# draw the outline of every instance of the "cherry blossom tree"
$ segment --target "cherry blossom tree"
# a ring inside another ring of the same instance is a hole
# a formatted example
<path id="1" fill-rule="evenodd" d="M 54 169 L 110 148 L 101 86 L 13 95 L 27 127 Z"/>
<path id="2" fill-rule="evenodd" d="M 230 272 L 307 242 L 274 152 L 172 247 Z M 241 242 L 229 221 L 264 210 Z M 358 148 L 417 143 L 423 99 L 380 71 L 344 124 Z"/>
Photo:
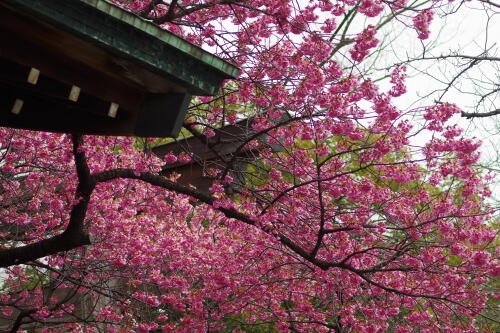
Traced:
<path id="1" fill-rule="evenodd" d="M 157 157 L 148 149 L 156 140 L 40 133 L 8 129 L 0 129 L 0 192 L 2 288 L 0 292 L 0 308 L 5 329 L 12 332 L 42 326 L 46 332 L 119 332 L 123 331 L 232 332 L 494 332 L 498 324 L 487 308 L 495 299 L 488 282 L 499 274 L 496 230 L 491 222 L 492 210 L 487 203 L 492 175 L 477 169 L 479 141 L 461 136 L 462 129 L 447 123 L 452 116 L 462 113 L 459 106 L 444 102 L 408 110 L 398 109 L 393 101 L 407 92 L 405 65 L 393 68 L 384 84 L 378 84 L 370 74 L 385 41 L 377 32 L 391 21 L 415 30 L 415 40 L 433 38 L 429 26 L 435 11 L 448 5 L 446 1 L 294 1 L 226 0 L 204 1 L 118 1 L 113 2 L 237 64 L 242 69 L 239 79 L 227 83 L 216 98 L 199 97 L 192 104 L 182 132 L 195 138 L 217 157 L 210 165 L 187 148 L 183 153 Z M 213 182 L 208 192 L 180 182 L 178 174 L 161 173 L 163 164 L 206 163 L 206 175 Z M 251 118 L 246 129 L 231 142 L 236 148 L 229 154 L 221 152 L 221 135 L 228 123 L 238 127 L 242 118 Z"/>

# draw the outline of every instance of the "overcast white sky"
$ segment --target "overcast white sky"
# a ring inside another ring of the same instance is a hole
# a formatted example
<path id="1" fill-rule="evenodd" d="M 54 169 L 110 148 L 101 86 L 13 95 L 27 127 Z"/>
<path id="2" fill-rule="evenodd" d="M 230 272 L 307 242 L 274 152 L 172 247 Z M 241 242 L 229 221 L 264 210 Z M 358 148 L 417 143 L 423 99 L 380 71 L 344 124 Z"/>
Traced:
<path id="1" fill-rule="evenodd" d="M 435 16 L 431 29 L 431 35 L 429 40 L 438 40 L 428 51 L 428 55 L 437 56 L 455 51 L 468 55 L 479 55 L 485 48 L 490 50 L 489 56 L 500 56 L 500 13 L 488 16 L 482 8 L 481 4 L 474 2 L 465 5 L 456 13 L 448 17 L 442 18 Z M 498 161 L 498 155 L 500 143 L 500 116 L 470 120 L 457 116 L 451 120 L 465 129 L 466 137 L 477 137 L 483 141 L 481 159 L 483 163 L 490 164 L 494 161 Z M 407 80 L 408 92 L 398 100 L 399 106 L 406 109 L 421 105 L 430 105 L 438 95 L 433 95 L 422 99 L 421 97 L 444 86 L 426 74 L 419 74 L 415 71 L 409 71 L 413 75 Z M 442 100 L 454 103 L 467 112 L 485 112 L 494 110 L 494 106 L 500 109 L 500 93 L 493 94 L 489 104 L 485 105 L 485 108 L 476 109 L 477 96 L 467 93 L 472 92 L 479 86 L 465 76 L 464 79 L 457 82 L 461 90 L 451 89 Z M 430 61 L 417 63 L 420 69 L 438 78 L 445 79 L 446 76 L 451 77 L 465 67 L 458 68 L 444 62 Z M 500 64 L 485 63 L 468 71 L 470 75 L 487 83 L 500 84 Z M 394 49 L 422 51 L 422 45 L 414 36 L 400 38 Z M 495 186 L 494 191 L 495 196 L 500 200 L 500 186 Z M 500 168 L 498 162 L 495 168 Z"/>

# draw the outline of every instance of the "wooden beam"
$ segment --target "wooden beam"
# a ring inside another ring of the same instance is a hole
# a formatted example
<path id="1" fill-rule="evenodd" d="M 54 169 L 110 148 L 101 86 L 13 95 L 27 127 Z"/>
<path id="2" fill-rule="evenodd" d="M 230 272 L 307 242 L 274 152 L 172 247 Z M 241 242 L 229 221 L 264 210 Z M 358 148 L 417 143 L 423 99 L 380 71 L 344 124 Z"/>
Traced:
<path id="1" fill-rule="evenodd" d="M 119 104 L 125 109 L 137 113 L 141 106 L 144 98 L 145 90 L 129 80 L 124 80 L 121 76 L 124 72 L 123 67 L 117 64 L 118 60 L 107 56 L 104 51 L 93 48 L 86 48 L 84 42 L 80 45 L 74 44 L 66 35 L 62 35 L 53 29 L 36 22 L 30 25 L 24 16 L 6 11 L 0 5 L 0 45 L 8 45 L 8 47 L 2 47 L 0 54 L 4 62 L 9 60 L 9 65 L 15 63 L 23 65 L 26 72 L 18 73 L 19 77 L 15 80 L 26 81 L 29 74 L 29 70 L 33 67 L 39 70 L 41 74 L 71 86 L 75 85 L 88 93 L 104 100 L 113 101 Z M 11 72 L 8 66 L 3 66 L 0 75 Z M 101 70 L 106 67 L 106 71 Z"/>
<path id="2" fill-rule="evenodd" d="M 76 102 L 69 100 L 64 91 L 56 90 L 51 87 L 53 94 L 45 94 L 44 90 L 38 89 L 38 85 L 34 86 L 27 82 L 15 85 L 0 81 L 0 126 L 46 131 L 61 132 L 72 132 L 86 134 L 109 135 L 134 135 L 136 119 L 129 113 L 125 112 L 117 113 L 116 118 L 110 118 L 107 114 L 110 103 L 85 94 Z"/>
<path id="3" fill-rule="evenodd" d="M 176 137 L 181 129 L 189 103 L 191 99 L 191 94 L 175 93 L 167 93 L 165 94 L 152 94 L 146 95 L 145 100 L 138 119 L 135 135 L 145 137 L 149 136 L 154 137 Z"/>
<path id="4" fill-rule="evenodd" d="M 103 100 L 81 91 L 79 87 L 55 80 L 43 74 L 39 70 L 15 63 L 0 57 L 0 82 L 5 86 L 9 86 L 10 91 L 15 95 L 23 96 L 32 95 L 41 97 L 50 97 L 64 101 L 66 100 L 74 103 L 76 107 L 86 111 L 86 112 L 105 115 L 109 113 L 109 102 Z M 113 111 L 116 116 L 119 105 L 113 106 Z M 25 75 L 28 71 L 27 80 Z"/>
<path id="5" fill-rule="evenodd" d="M 0 74 L 0 126 L 59 132 L 73 132 L 86 134 L 158 137 L 166 137 L 175 135 L 181 127 L 191 96 L 186 94 L 155 94 L 147 95 L 142 109 L 139 116 L 121 108 L 117 103 L 103 100 L 81 91 L 76 101 L 69 98 L 74 87 L 51 79 L 40 73 L 37 84 L 9 80 Z"/>

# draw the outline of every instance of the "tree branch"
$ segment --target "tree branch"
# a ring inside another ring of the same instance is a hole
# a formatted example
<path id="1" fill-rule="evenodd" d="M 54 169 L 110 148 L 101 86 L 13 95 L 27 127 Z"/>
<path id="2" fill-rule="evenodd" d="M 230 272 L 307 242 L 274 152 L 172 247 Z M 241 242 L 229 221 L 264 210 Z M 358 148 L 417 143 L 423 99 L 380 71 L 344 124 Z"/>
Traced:
<path id="1" fill-rule="evenodd" d="M 80 150 L 81 144 L 81 136 L 73 134 L 72 137 L 74 158 L 79 182 L 76 191 L 75 198 L 80 200 L 71 210 L 69 223 L 64 232 L 56 236 L 23 246 L 14 248 L 6 249 L 0 251 L 0 267 L 6 267 L 26 263 L 46 256 L 73 249 L 81 246 L 90 244 L 90 239 L 83 228 L 83 224 L 91 194 L 95 186 L 95 182 L 91 179 L 89 170 L 84 153 Z"/>
<path id="2" fill-rule="evenodd" d="M 145 18 L 148 18 L 149 14 L 157 5 L 162 3 L 162 0 L 153 0 L 143 9 L 135 13 L 138 15 Z"/>
<path id="3" fill-rule="evenodd" d="M 465 119 L 478 118 L 489 117 L 493 116 L 498 115 L 500 114 L 500 109 L 497 109 L 489 112 L 481 113 L 472 112 L 470 113 L 461 111 L 461 116 L 467 118 Z"/>
<path id="4" fill-rule="evenodd" d="M 190 196 L 208 205 L 213 205 L 216 199 L 211 196 L 198 191 L 192 188 L 169 180 L 162 176 L 150 173 L 144 173 L 138 174 L 132 169 L 119 169 L 108 170 L 92 175 L 93 179 L 98 183 L 120 178 L 141 180 L 152 185 L 156 186 L 182 194 Z M 237 219 L 249 225 L 256 225 L 256 222 L 246 215 L 239 212 L 233 209 L 229 209 L 221 207 L 217 209 L 227 216 L 227 217 Z"/>
<path id="5" fill-rule="evenodd" d="M 92 175 L 96 182 L 105 182 L 115 179 L 124 178 L 140 180 L 150 184 L 156 186 L 190 196 L 208 205 L 213 205 L 216 200 L 214 197 L 200 192 L 194 189 L 169 180 L 162 176 L 149 173 L 145 173 L 137 174 L 133 169 L 114 169 L 105 171 Z M 346 264 L 342 263 L 337 264 L 318 259 L 306 251 L 300 246 L 287 237 L 281 234 L 276 234 L 269 228 L 260 226 L 257 222 L 247 215 L 230 208 L 218 207 L 217 210 L 223 213 L 226 217 L 236 219 L 246 224 L 259 227 L 263 231 L 269 234 L 276 236 L 279 241 L 285 246 L 309 262 L 326 271 L 329 267 L 336 267 L 349 269 L 353 268 Z"/>
<path id="6" fill-rule="evenodd" d="M 36 312 L 36 310 L 34 309 L 30 309 L 28 310 L 24 310 L 19 313 L 11 328 L 9 332 L 11 333 L 15 333 L 18 332 L 19 329 L 23 323 L 22 320 L 26 317 Z"/>
<path id="7" fill-rule="evenodd" d="M 195 5 L 190 6 L 192 7 L 186 8 L 182 8 L 176 13 L 174 12 L 174 8 L 173 6 L 177 5 L 177 1 L 174 0 L 170 6 L 168 12 L 164 15 L 160 17 L 153 19 L 153 22 L 158 25 L 178 19 L 193 13 L 197 11 L 210 8 L 216 5 L 221 5 L 232 4 L 237 3 L 244 0 L 222 0 L 206 3 Z"/>

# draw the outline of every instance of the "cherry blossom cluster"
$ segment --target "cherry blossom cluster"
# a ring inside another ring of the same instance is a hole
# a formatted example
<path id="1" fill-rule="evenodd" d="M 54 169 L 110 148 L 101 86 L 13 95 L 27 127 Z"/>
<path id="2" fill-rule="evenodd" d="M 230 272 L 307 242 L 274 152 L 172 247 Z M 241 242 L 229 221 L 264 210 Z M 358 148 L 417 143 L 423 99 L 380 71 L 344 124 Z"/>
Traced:
<path id="1" fill-rule="evenodd" d="M 424 40 L 429 38 L 430 32 L 429 27 L 432 21 L 433 17 L 433 11 L 431 10 L 424 10 L 417 15 L 413 18 L 413 22 L 414 26 L 418 33 L 418 38 Z"/>
<path id="2" fill-rule="evenodd" d="M 395 68 L 394 68 L 392 72 L 391 73 L 391 78 L 390 83 L 393 84 L 389 93 L 392 97 L 397 97 L 403 95 L 406 91 L 405 79 L 406 77 L 406 66 L 399 66 Z"/>
<path id="3" fill-rule="evenodd" d="M 355 61 L 359 62 L 363 60 L 369 53 L 371 49 L 378 45 L 379 40 L 375 38 L 377 32 L 374 26 L 370 25 L 365 28 L 365 29 L 362 33 L 357 36 L 354 47 L 350 52 L 351 58 Z"/>
<path id="4" fill-rule="evenodd" d="M 142 139 L 86 136 L 75 153 L 71 136 L 0 128 L 0 245 L 3 251 L 63 234 L 74 209 L 81 201 L 75 154 L 83 155 L 95 182 L 82 225 L 92 244 L 4 269 L 0 293 L 0 311 L 14 326 L 20 309 L 27 313 L 21 324 L 44 325 L 47 332 L 150 332 L 265 331 L 274 332 L 479 332 L 477 317 L 488 305 L 490 279 L 500 275 L 495 229 L 491 227 L 491 209 L 487 203 L 492 179 L 477 170 L 479 141 L 463 137 L 461 129 L 448 123 L 461 110 L 455 105 L 445 103 L 408 111 L 397 109 L 392 100 L 406 92 L 404 66 L 395 68 L 390 75 L 391 90 L 384 92 L 363 68 L 364 59 L 378 46 L 376 21 L 387 11 L 405 7 L 406 16 L 396 17 L 404 23 L 412 17 L 420 39 L 428 38 L 433 8 L 444 4 L 436 0 L 426 9 L 412 8 L 404 1 L 274 1 L 161 1 L 148 12 L 150 1 L 116 0 L 116 4 L 150 20 L 161 18 L 174 3 L 173 19 L 161 25 L 241 67 L 240 78 L 226 83 L 219 96 L 194 98 L 183 133 L 198 138 L 202 148 L 220 155 L 211 161 L 192 161 L 193 151 L 159 156 L 144 151 Z M 206 191 L 184 183 L 178 172 L 199 168 L 210 185 Z M 229 124 L 235 128 L 247 117 L 252 117 L 242 136 L 219 141 L 217 135 Z M 369 18 L 368 24 L 350 24 L 349 17 L 358 12 Z M 432 134 L 420 145 L 414 138 L 422 132 Z M 235 146 L 235 153 L 220 152 L 229 142 Z M 177 172 L 161 173 L 164 164 Z"/>
<path id="5" fill-rule="evenodd" d="M 432 107 L 426 108 L 424 112 L 424 119 L 429 121 L 428 129 L 436 131 L 440 131 L 444 128 L 441 126 L 455 114 L 457 114 L 461 112 L 457 106 L 453 104 L 443 103 Z"/>

